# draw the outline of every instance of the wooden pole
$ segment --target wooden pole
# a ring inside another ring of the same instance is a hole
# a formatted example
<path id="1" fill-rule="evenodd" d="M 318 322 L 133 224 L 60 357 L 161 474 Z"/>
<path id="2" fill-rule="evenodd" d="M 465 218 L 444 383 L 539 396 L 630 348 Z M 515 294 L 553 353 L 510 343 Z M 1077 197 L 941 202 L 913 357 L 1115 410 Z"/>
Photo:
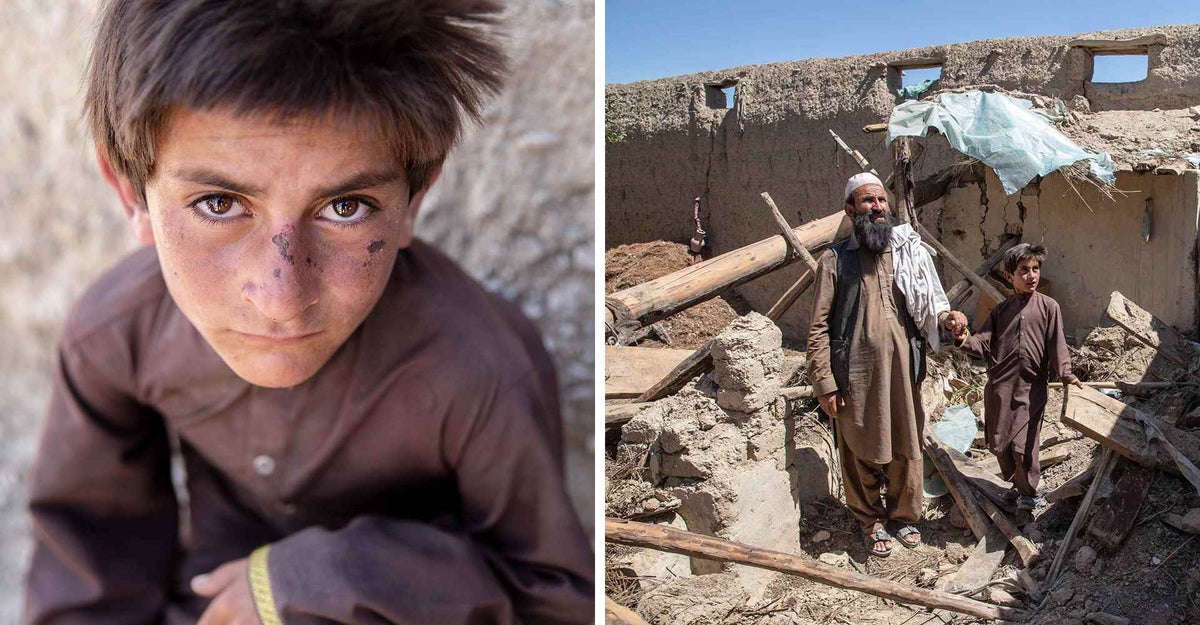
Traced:
<path id="1" fill-rule="evenodd" d="M 648 325 L 739 285 L 793 262 L 795 258 L 788 253 L 789 245 L 782 235 L 776 235 L 639 285 L 606 296 L 606 323 L 614 325 L 634 319 L 642 325 Z M 843 211 L 803 224 L 792 231 L 810 252 L 821 249 L 849 237 L 852 228 Z M 614 310 L 619 310 L 627 319 L 617 319 Z"/>
<path id="2" fill-rule="evenodd" d="M 1010 237 L 1001 242 L 999 249 L 982 262 L 973 273 L 981 279 L 997 264 L 1002 260 L 1005 253 L 1021 241 L 1019 237 Z M 946 297 L 952 308 L 957 308 L 959 299 L 965 296 L 973 285 L 970 279 L 965 277 L 946 291 Z"/>
<path id="3" fill-rule="evenodd" d="M 799 240 L 791 226 L 788 223 L 772 199 L 768 192 L 765 191 L 760 194 L 770 210 L 776 223 L 780 227 L 785 238 L 789 243 L 793 250 L 793 254 L 797 255 L 805 264 L 809 270 L 815 273 L 818 264 L 803 243 Z"/>
<path id="4" fill-rule="evenodd" d="M 1007 516 L 993 503 L 986 497 L 980 497 L 977 501 L 986 515 L 1015 548 L 1024 565 L 1029 566 L 1033 559 L 1039 555 L 1039 550 L 1035 544 L 1021 534 L 1019 530 Z"/>
<path id="5" fill-rule="evenodd" d="M 973 600 L 948 593 L 901 585 L 892 581 L 838 568 L 805 558 L 693 533 L 665 526 L 607 518 L 605 522 L 605 535 L 608 542 L 654 549 L 679 554 L 747 565 L 799 576 L 823 584 L 861 592 L 901 602 L 948 610 L 988 619 L 1022 620 L 1026 615 L 1023 611 Z"/>
<path id="6" fill-rule="evenodd" d="M 1101 484 L 1105 481 L 1114 462 L 1115 456 L 1112 449 L 1105 447 L 1102 455 L 1096 476 L 1091 485 L 1058 549 L 1046 579 L 1046 587 L 1052 587 L 1069 549 L 1093 502 Z"/>
<path id="7" fill-rule="evenodd" d="M 939 241 L 933 236 L 919 223 L 913 224 L 922 237 L 924 241 L 936 249 L 942 257 L 960 272 L 975 287 L 998 303 L 1006 299 L 1003 295 L 958 259 Z"/>
<path id="8" fill-rule="evenodd" d="M 983 512 L 971 489 L 967 485 L 963 476 L 957 469 L 944 448 L 944 445 L 930 429 L 926 435 L 925 448 L 929 457 L 940 474 L 959 508 L 962 512 L 970 528 L 977 539 L 982 539 L 988 534 L 992 527 L 991 523 Z"/>

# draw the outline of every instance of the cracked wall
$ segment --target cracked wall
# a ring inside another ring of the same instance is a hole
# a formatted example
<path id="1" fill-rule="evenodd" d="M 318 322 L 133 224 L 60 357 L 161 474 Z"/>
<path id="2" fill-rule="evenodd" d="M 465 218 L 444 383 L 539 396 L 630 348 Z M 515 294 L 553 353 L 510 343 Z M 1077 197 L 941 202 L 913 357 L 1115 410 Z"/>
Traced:
<path id="1" fill-rule="evenodd" d="M 892 159 L 883 134 L 862 134 L 862 126 L 885 121 L 898 100 L 891 90 L 900 84 L 896 66 L 927 59 L 943 60 L 939 89 L 989 83 L 1010 90 L 1054 96 L 1069 102 L 1077 96 L 1090 98 L 1092 110 L 1178 108 L 1200 103 L 1200 29 L 1193 25 L 1107 31 L 1074 36 L 997 39 L 835 59 L 819 59 L 741 67 L 637 83 L 607 85 L 605 94 L 608 124 L 626 138 L 606 145 L 606 245 L 658 240 L 686 242 L 693 236 L 692 199 L 701 195 L 701 217 L 713 254 L 720 254 L 779 232 L 759 194 L 767 190 L 793 226 L 839 211 L 844 180 L 858 168 L 832 141 L 828 130 L 836 131 L 886 178 Z M 1166 36 L 1167 46 L 1149 46 L 1147 79 L 1110 86 L 1088 84 L 1093 59 L 1087 49 L 1067 45 L 1075 39 L 1128 40 L 1157 33 Z M 802 272 L 792 265 L 738 288 L 740 293 L 758 310 L 765 310 Z M 965 158 L 938 140 L 930 141 L 914 172 L 917 180 Z M 779 324 L 786 337 L 801 338 L 807 328 L 810 296 L 802 297 Z M 711 108 L 705 85 L 724 84 L 736 79 L 736 103 L 728 108 Z M 973 202 L 963 200 L 950 207 L 981 219 L 980 195 L 988 199 L 987 213 L 1009 200 L 975 189 Z M 949 238 L 945 242 L 970 265 L 980 262 L 980 241 L 967 245 Z M 1194 317 L 1193 303 L 1162 315 L 1173 320 Z M 1082 322 L 1088 301 L 1062 304 Z M 1083 222 L 1064 217 L 1051 228 L 1074 228 Z M 1045 236 L 1064 241 L 1075 235 L 1051 229 Z M 1128 271 L 1110 282 L 1136 282 Z M 1029 220 L 1030 201 L 1012 197 L 1024 207 Z M 1073 252 L 1087 248 L 1073 243 L 1061 246 Z M 1137 179 L 1122 175 L 1118 183 Z"/>

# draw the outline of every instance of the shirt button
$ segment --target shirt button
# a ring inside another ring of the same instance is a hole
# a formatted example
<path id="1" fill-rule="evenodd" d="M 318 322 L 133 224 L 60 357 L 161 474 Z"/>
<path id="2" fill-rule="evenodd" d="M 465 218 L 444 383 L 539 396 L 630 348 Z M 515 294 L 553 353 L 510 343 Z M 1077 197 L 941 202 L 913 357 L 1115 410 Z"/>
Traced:
<path id="1" fill-rule="evenodd" d="M 262 476 L 267 476 L 272 474 L 275 468 L 275 463 L 274 459 L 267 455 L 259 455 L 253 458 L 252 462 L 255 472 Z"/>

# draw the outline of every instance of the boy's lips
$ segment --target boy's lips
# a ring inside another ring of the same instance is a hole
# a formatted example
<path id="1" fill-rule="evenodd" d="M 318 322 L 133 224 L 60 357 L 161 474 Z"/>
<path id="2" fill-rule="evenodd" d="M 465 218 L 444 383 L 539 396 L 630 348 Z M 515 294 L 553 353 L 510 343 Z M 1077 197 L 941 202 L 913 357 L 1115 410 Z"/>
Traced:
<path id="1" fill-rule="evenodd" d="M 282 333 L 247 333 L 236 330 L 232 332 L 240 339 L 253 344 L 263 344 L 276 346 L 300 343 L 321 333 L 322 331 Z"/>

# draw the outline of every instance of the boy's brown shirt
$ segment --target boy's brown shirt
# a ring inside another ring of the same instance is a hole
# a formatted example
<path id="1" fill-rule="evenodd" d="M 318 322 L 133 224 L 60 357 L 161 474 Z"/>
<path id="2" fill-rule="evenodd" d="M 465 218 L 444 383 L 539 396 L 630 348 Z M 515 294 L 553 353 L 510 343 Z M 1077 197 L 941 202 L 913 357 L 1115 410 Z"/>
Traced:
<path id="1" fill-rule="evenodd" d="M 1047 399 L 1047 383 L 1051 374 L 1061 379 L 1071 376 L 1071 364 L 1058 304 L 1050 297 L 1036 291 L 1027 296 L 1013 295 L 992 309 L 979 333 L 968 337 L 963 347 L 982 357 L 987 367 L 988 379 L 984 394 L 985 408 L 985 440 L 990 450 L 997 453 L 1015 441 L 1023 442 L 1035 437 L 1023 436 L 1029 426 L 1040 428 Z"/>
<path id="2" fill-rule="evenodd" d="M 448 259 L 419 241 L 400 253 L 386 292 L 362 325 L 314 377 L 291 389 L 258 388 L 236 377 L 181 313 L 167 292 L 154 250 L 144 248 L 107 273 L 77 305 L 63 334 L 58 377 L 30 488 L 35 544 L 28 585 L 26 619 L 30 623 L 195 622 L 206 604 L 188 589 L 189 578 L 271 543 L 268 572 L 284 623 L 591 622 L 593 582 L 592 552 L 563 489 L 559 416 L 553 368 L 533 328 L 511 305 L 487 293 Z M 187 473 L 187 538 L 180 543 L 176 498 L 171 484 L 170 447 L 177 440 Z"/>

